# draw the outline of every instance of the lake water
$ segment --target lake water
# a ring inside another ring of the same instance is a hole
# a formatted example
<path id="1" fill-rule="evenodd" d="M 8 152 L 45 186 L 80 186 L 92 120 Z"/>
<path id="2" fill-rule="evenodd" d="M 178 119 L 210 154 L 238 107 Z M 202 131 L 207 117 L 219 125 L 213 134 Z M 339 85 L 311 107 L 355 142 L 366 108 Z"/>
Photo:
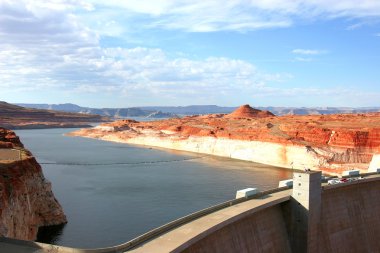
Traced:
<path id="1" fill-rule="evenodd" d="M 62 135 L 76 129 L 45 129 L 41 130 L 16 130 L 26 148 L 30 150 L 42 165 L 45 177 L 52 182 L 53 192 L 63 208 L 68 219 L 68 224 L 53 233 L 49 231 L 39 240 L 67 246 L 85 248 L 105 247 L 123 243 L 154 228 L 190 213 L 234 198 L 237 190 L 249 187 L 255 187 L 261 190 L 277 187 L 279 180 L 291 178 L 290 170 L 254 163 L 193 153 L 143 147 L 102 141 L 78 137 L 71 137 Z"/>

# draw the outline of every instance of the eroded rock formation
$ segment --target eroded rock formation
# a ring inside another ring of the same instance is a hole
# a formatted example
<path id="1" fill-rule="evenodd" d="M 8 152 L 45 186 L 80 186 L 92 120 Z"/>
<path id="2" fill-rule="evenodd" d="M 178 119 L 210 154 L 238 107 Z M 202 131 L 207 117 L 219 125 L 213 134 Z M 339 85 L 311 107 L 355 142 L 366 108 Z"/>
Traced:
<path id="1" fill-rule="evenodd" d="M 18 159 L 1 157 L 0 162 L 0 236 L 4 236 L 14 238 L 28 240 L 35 240 L 38 232 L 38 228 L 42 226 L 63 224 L 67 222 L 66 218 L 60 205 L 53 195 L 50 182 L 45 179 L 40 166 L 30 152 L 24 148 L 18 137 L 11 131 L 0 127 L 0 152 L 11 149 L 19 153 Z"/>
<path id="2" fill-rule="evenodd" d="M 247 104 L 242 106 L 241 106 L 231 113 L 226 115 L 225 114 L 225 118 L 263 118 L 267 117 L 274 116 L 274 114 L 268 111 L 264 111 L 252 108 Z"/>
<path id="3" fill-rule="evenodd" d="M 217 114 L 194 116 L 149 122 L 139 122 L 127 120 L 106 124 L 90 129 L 85 129 L 72 133 L 76 135 L 106 140 L 162 147 L 209 154 L 228 157 L 285 167 L 302 169 L 306 167 L 314 169 L 321 169 L 327 172 L 336 173 L 353 168 L 366 169 L 373 155 L 380 152 L 380 113 L 328 115 L 309 115 L 275 116 L 270 112 L 253 109 L 249 105 L 245 105 L 230 114 Z"/>

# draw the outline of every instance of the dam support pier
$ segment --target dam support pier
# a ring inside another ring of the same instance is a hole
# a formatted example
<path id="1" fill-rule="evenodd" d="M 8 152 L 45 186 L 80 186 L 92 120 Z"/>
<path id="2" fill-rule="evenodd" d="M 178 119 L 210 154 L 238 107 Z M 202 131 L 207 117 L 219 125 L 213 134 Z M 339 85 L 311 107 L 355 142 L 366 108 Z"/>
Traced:
<path id="1" fill-rule="evenodd" d="M 318 229 L 321 216 L 321 172 L 310 172 L 300 173 L 296 172 L 293 177 L 293 189 L 290 201 L 290 216 L 288 228 L 289 239 L 292 252 L 305 252 L 309 253 L 314 252 L 319 252 L 318 245 L 318 237 L 319 233 Z"/>

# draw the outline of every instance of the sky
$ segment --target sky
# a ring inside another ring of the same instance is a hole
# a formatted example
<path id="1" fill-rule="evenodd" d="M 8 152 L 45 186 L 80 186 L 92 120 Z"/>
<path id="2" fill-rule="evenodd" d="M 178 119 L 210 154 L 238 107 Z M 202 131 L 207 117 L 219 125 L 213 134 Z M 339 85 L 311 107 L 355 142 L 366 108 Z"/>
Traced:
<path id="1" fill-rule="evenodd" d="M 237 106 L 243 104 L 255 106 L 278 106 L 309 107 L 343 106 L 354 107 L 380 106 L 380 0 L 228 0 L 87 0 L 0 0 L 0 100 L 12 103 L 71 103 L 91 107 L 123 107 L 165 105 L 170 106 L 203 105 Z"/>

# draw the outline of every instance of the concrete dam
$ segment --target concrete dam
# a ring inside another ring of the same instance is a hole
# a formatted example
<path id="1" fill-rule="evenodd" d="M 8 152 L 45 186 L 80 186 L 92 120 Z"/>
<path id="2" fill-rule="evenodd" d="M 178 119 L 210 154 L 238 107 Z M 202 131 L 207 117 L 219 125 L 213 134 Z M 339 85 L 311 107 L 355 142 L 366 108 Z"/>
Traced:
<path id="1" fill-rule="evenodd" d="M 101 253 L 112 252 L 147 253 L 176 252 L 180 253 L 227 252 L 337 252 L 380 252 L 380 174 L 367 175 L 362 179 L 333 185 L 321 184 L 321 172 L 295 172 L 293 178 L 293 189 L 284 187 L 233 200 L 195 213 L 172 222 L 149 232 L 129 242 L 112 247 L 99 249 L 79 249 L 5 238 L 0 238 L 0 252 L 9 253 L 17 252 L 34 253 L 52 252 L 63 253 Z"/>

